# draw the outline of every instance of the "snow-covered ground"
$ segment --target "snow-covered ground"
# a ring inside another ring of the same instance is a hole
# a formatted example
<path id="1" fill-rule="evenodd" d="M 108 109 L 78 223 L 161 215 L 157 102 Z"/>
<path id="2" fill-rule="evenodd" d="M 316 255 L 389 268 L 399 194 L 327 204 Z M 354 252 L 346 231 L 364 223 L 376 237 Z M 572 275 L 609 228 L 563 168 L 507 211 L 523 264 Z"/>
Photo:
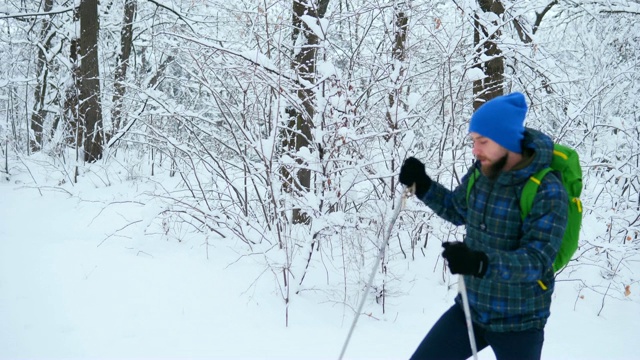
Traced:
<path id="1" fill-rule="evenodd" d="M 138 180 L 104 186 L 85 179 L 77 185 L 47 183 L 45 175 L 36 185 L 27 173 L 2 178 L 0 185 L 0 359 L 101 359 L 176 358 L 242 359 L 337 359 L 353 319 L 352 309 L 304 293 L 293 296 L 289 310 L 289 327 L 285 326 L 285 306 L 270 277 L 264 275 L 264 265 L 239 256 L 228 244 L 210 244 L 207 252 L 200 240 L 166 241 L 152 235 L 137 236 L 134 231 L 115 232 L 127 224 L 147 217 L 147 208 L 136 201 L 143 183 Z M 640 286 L 631 284 L 629 296 L 605 296 L 592 291 L 578 291 L 579 282 L 568 281 L 558 283 L 546 332 L 543 359 L 640 359 L 637 341 L 640 337 Z M 345 359 L 407 359 L 441 313 L 451 305 L 455 293 L 447 288 L 426 258 L 407 263 L 405 272 L 412 280 L 403 293 L 389 299 L 386 315 L 372 305 L 360 319 L 345 355 Z M 490 349 L 480 353 L 480 359 L 494 359 Z"/>

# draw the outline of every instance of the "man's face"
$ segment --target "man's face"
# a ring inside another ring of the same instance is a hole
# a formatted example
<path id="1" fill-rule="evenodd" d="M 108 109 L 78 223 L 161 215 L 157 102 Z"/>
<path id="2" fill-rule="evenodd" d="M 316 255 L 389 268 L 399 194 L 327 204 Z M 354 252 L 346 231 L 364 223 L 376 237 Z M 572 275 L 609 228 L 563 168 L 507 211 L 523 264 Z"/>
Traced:
<path id="1" fill-rule="evenodd" d="M 491 179 L 495 179 L 508 161 L 508 152 L 506 149 L 487 137 L 482 136 L 476 133 L 471 133 L 470 136 L 473 143 L 473 148 L 472 153 L 481 164 L 481 170 L 483 174 Z"/>

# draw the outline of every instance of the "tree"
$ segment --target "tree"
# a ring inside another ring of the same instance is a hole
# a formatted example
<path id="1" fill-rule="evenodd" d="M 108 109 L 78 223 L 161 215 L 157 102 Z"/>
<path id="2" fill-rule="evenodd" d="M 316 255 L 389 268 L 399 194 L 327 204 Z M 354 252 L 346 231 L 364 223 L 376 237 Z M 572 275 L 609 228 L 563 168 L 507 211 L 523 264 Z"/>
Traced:
<path id="1" fill-rule="evenodd" d="M 390 66 L 391 68 L 391 74 L 392 88 L 388 96 L 388 108 L 386 114 L 386 119 L 388 124 L 390 137 L 396 142 L 396 133 L 399 128 L 398 119 L 398 112 L 405 111 L 407 107 L 402 98 L 404 77 L 406 70 L 405 64 L 407 51 L 406 46 L 409 19 L 407 11 L 404 7 L 398 6 L 394 10 L 394 16 L 393 39 L 391 51 L 391 57 L 393 61 Z"/>
<path id="2" fill-rule="evenodd" d="M 487 101 L 504 93 L 504 58 L 499 46 L 498 40 L 500 36 L 499 17 L 504 14 L 505 10 L 500 0 L 477 0 L 481 11 L 475 14 L 474 31 L 474 43 L 476 51 L 476 65 L 486 76 L 482 79 L 474 81 L 474 101 L 473 106 L 475 110 Z"/>
<path id="3" fill-rule="evenodd" d="M 126 0 L 125 2 L 123 23 L 121 28 L 120 49 L 116 62 L 116 68 L 114 76 L 114 93 L 112 102 L 111 119 L 113 126 L 109 139 L 105 139 L 107 143 L 112 135 L 118 132 L 124 124 L 122 118 L 122 104 L 126 89 L 124 83 L 127 75 L 133 42 L 133 22 L 135 17 L 137 6 L 137 0 Z"/>
<path id="4" fill-rule="evenodd" d="M 84 161 L 94 162 L 102 157 L 103 147 L 103 131 L 100 80 L 98 49 L 99 20 L 98 11 L 98 0 L 82 0 L 79 7 L 80 29 L 79 54 L 80 59 L 79 74 L 79 120 L 78 125 L 81 130 L 83 143 L 76 145 L 84 149 Z"/>
<path id="5" fill-rule="evenodd" d="M 46 114 L 45 104 L 47 91 L 47 79 L 49 63 L 48 59 L 51 48 L 51 41 L 55 34 L 49 16 L 44 16 L 40 18 L 41 25 L 36 64 L 36 76 L 37 82 L 34 91 L 34 103 L 31 118 L 31 126 L 32 136 L 30 140 L 30 145 L 31 151 L 36 151 L 40 149 L 43 144 L 43 127 Z M 53 0 L 44 0 L 43 10 L 46 14 L 51 11 L 53 7 Z"/>
<path id="6" fill-rule="evenodd" d="M 300 85 L 296 92 L 299 103 L 289 108 L 288 113 L 291 119 L 289 125 L 283 135 L 283 144 L 285 149 L 293 153 L 298 164 L 298 168 L 292 173 L 285 169 L 283 174 L 285 179 L 284 187 L 285 191 L 299 195 L 309 191 L 311 187 L 311 172 L 304 158 L 297 155 L 299 151 L 305 148 L 311 152 L 313 143 L 312 130 L 314 126 L 313 122 L 315 114 L 315 92 L 314 85 L 316 81 L 316 59 L 320 38 L 317 32 L 321 27 L 320 20 L 324 17 L 330 0 L 311 1 L 293 0 L 293 16 L 292 21 L 293 25 L 292 40 L 294 44 L 294 54 L 291 65 L 300 80 Z M 292 223 L 309 223 L 310 219 L 300 207 L 294 207 L 292 215 Z"/>

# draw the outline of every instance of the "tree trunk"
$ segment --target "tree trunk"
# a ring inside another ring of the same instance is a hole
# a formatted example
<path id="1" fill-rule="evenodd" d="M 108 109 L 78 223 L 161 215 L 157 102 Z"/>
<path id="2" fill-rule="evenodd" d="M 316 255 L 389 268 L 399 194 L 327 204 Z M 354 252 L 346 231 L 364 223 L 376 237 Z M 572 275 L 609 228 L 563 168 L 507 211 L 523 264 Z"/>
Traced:
<path id="1" fill-rule="evenodd" d="M 314 84 L 316 79 L 316 58 L 319 39 L 316 33 L 310 29 L 303 20 L 303 16 L 319 19 L 323 18 L 326 12 L 329 0 L 311 1 L 293 0 L 293 29 L 292 38 L 296 52 L 292 61 L 292 67 L 302 81 L 296 95 L 303 108 L 290 108 L 289 112 L 291 129 L 283 132 L 283 144 L 285 148 L 295 153 L 306 146 L 311 152 L 313 121 L 315 110 L 315 99 L 314 91 L 310 85 Z M 298 158 L 299 169 L 293 174 L 289 174 L 287 170 L 282 170 L 285 177 L 284 190 L 293 193 L 308 192 L 311 186 L 311 173 L 303 159 Z M 292 223 L 309 223 L 309 217 L 298 208 L 293 208 Z"/>
<path id="2" fill-rule="evenodd" d="M 65 90 L 64 113 L 63 120 L 64 118 L 64 134 L 70 136 L 67 138 L 69 145 L 73 144 L 78 148 L 82 146 L 83 128 L 78 114 L 80 81 L 78 53 L 78 39 L 71 39 L 69 49 L 70 54 L 69 57 L 72 69 L 71 70 L 71 74 L 73 81 L 73 85 L 69 85 Z M 52 128 L 57 129 L 59 125 L 56 123 Z"/>
<path id="3" fill-rule="evenodd" d="M 480 21 L 476 14 L 474 37 L 474 41 L 477 51 L 476 61 L 477 65 L 484 73 L 486 77 L 480 80 L 474 81 L 473 92 L 474 90 L 474 111 L 487 101 L 498 96 L 503 95 L 504 91 L 504 59 L 497 43 L 500 32 L 498 31 L 490 34 L 484 23 Z M 477 0 L 482 11 L 487 12 L 492 12 L 499 16 L 504 14 L 504 8 L 499 0 Z M 482 62 L 482 58 L 490 59 Z M 498 25 L 496 22 L 491 25 Z"/>
<path id="4" fill-rule="evenodd" d="M 402 106 L 400 98 L 402 91 L 402 78 L 405 72 L 404 63 L 406 56 L 405 42 L 406 42 L 408 22 L 408 17 L 406 13 L 400 9 L 396 9 L 395 14 L 394 42 L 392 48 L 392 56 L 393 60 L 392 67 L 392 72 L 397 77 L 391 80 L 393 88 L 388 97 L 389 101 L 389 105 L 386 116 L 389 127 L 390 134 L 394 134 L 398 127 L 397 120 L 392 115 L 393 108 L 397 106 Z"/>
<path id="5" fill-rule="evenodd" d="M 113 125 L 112 135 L 116 133 L 125 125 L 122 119 L 122 102 L 126 89 L 124 83 L 126 79 L 129 61 L 131 53 L 133 38 L 133 22 L 136 14 L 137 0 L 126 0 L 125 4 L 123 26 L 121 30 L 121 36 L 120 45 L 121 49 L 117 61 L 115 73 L 113 104 L 111 116 Z M 108 138 L 106 142 L 110 140 Z"/>
<path id="6" fill-rule="evenodd" d="M 102 157 L 103 145 L 102 111 L 100 97 L 100 78 L 98 58 L 98 35 L 99 31 L 98 0 L 82 0 L 79 7 L 80 19 L 80 43 L 79 50 L 80 64 L 79 115 L 80 121 L 79 126 L 84 126 L 84 136 L 83 140 L 84 150 L 84 160 L 88 162 L 94 162 Z"/>
<path id="7" fill-rule="evenodd" d="M 399 128 L 397 112 L 400 106 L 406 111 L 406 103 L 402 102 L 401 98 L 403 90 L 402 84 L 404 80 L 406 53 L 406 46 L 409 18 L 404 8 L 396 8 L 394 13 L 395 19 L 394 36 L 394 40 L 392 48 L 392 56 L 393 60 L 392 67 L 392 72 L 397 77 L 392 80 L 392 89 L 388 96 L 389 101 L 386 116 L 389 134 L 386 140 L 393 140 L 393 149 L 397 148 L 397 131 Z M 395 189 L 395 177 L 390 177 L 390 189 Z M 392 158 L 391 168 L 392 172 L 396 170 L 395 160 Z M 391 191 L 392 198 L 395 194 L 395 191 Z M 393 113 L 397 114 L 394 117 Z"/>
<path id="8" fill-rule="evenodd" d="M 51 43 L 54 33 L 50 33 L 52 28 L 49 16 L 42 16 L 41 21 L 40 44 L 37 57 L 36 66 L 36 77 L 37 81 L 34 92 L 34 104 L 31 116 L 31 126 L 32 136 L 30 140 L 31 147 L 31 151 L 38 151 L 43 146 L 43 132 L 44 120 L 46 116 L 45 102 L 47 87 L 47 82 L 49 63 L 48 65 L 47 54 L 51 48 Z M 43 12 L 49 12 L 53 7 L 53 0 L 44 0 Z"/>

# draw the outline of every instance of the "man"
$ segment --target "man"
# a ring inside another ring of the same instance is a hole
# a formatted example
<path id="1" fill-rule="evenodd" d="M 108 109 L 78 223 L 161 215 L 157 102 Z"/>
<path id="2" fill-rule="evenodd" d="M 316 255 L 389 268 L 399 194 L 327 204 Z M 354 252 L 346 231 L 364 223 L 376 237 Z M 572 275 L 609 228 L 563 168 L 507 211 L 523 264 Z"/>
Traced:
<path id="1" fill-rule="evenodd" d="M 560 246 L 567 222 L 568 196 L 557 174 L 551 172 L 541 180 L 530 214 L 523 220 L 519 203 L 523 187 L 532 175 L 542 169 L 550 166 L 553 155 L 553 143 L 549 136 L 523 126 L 528 106 L 522 93 L 513 93 L 492 99 L 479 108 L 471 118 L 469 130 L 476 162 L 452 192 L 428 177 L 423 163 L 412 157 L 405 160 L 400 172 L 399 181 L 406 186 L 415 185 L 415 195 L 444 219 L 456 225 L 466 225 L 466 236 L 463 242 L 443 243 L 443 254 L 451 273 L 464 275 L 478 351 L 490 345 L 497 359 L 540 359 L 544 337 L 544 327 L 548 318 L 554 283 L 553 262 Z M 472 355 L 460 295 L 453 305 L 436 323 L 413 354 L 412 359 L 466 359 Z M 477 176 L 467 199 L 467 185 L 471 176 Z"/>

